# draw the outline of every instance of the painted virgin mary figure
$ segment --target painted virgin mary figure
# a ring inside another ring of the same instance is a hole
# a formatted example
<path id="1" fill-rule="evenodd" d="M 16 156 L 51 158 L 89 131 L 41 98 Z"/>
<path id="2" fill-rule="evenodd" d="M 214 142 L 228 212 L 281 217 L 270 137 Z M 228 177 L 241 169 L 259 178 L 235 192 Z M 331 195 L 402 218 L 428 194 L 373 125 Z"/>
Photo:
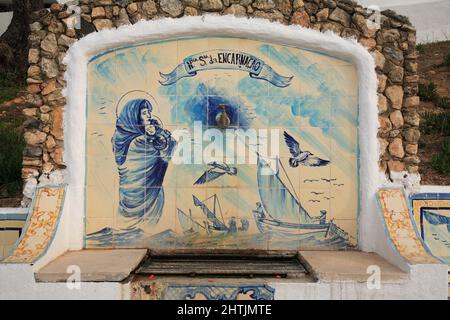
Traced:
<path id="1" fill-rule="evenodd" d="M 156 225 L 160 219 L 163 211 L 164 199 L 164 191 L 162 185 L 176 142 L 169 131 L 164 129 L 159 121 L 152 116 L 153 107 L 149 101 L 144 99 L 136 99 L 128 102 L 123 108 L 118 115 L 116 123 L 116 129 L 112 139 L 114 153 L 119 175 L 119 213 L 126 226 L 121 226 L 127 229 L 140 229 L 144 231 L 152 226 Z"/>

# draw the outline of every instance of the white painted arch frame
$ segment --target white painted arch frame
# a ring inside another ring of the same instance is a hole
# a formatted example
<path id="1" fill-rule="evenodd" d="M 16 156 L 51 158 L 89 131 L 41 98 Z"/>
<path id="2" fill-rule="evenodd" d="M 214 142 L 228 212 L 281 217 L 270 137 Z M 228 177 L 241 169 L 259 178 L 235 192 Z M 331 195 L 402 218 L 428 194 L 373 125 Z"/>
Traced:
<path id="1" fill-rule="evenodd" d="M 75 250 L 83 248 L 85 184 L 85 132 L 86 120 L 87 64 L 90 58 L 111 49 L 136 44 L 179 37 L 196 36 L 235 36 L 307 49 L 328 54 L 347 61 L 356 66 L 359 82 L 359 137 L 360 159 L 360 183 L 359 248 L 364 251 L 377 252 L 391 261 L 399 264 L 398 254 L 394 253 L 387 239 L 377 207 L 375 195 L 380 184 L 384 182 L 380 175 L 378 167 L 379 151 L 377 136 L 378 129 L 377 86 L 377 78 L 373 59 L 367 50 L 353 39 L 344 39 L 331 32 L 324 33 L 296 26 L 288 26 L 261 19 L 250 19 L 231 16 L 206 15 L 201 17 L 186 17 L 178 19 L 162 19 L 150 21 L 142 21 L 136 24 L 90 34 L 74 44 L 69 50 L 64 61 L 67 66 L 65 77 L 68 86 L 64 91 L 67 101 L 64 117 L 65 129 L 65 150 L 64 159 L 68 169 L 66 203 L 59 229 L 51 249 L 42 264 L 67 250 Z"/>

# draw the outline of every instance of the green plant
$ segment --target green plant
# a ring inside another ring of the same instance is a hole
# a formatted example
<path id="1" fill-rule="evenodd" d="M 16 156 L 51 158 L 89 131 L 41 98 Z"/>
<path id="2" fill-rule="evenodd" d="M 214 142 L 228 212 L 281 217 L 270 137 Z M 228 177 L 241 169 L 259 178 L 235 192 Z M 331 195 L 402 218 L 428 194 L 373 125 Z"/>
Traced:
<path id="1" fill-rule="evenodd" d="M 431 82 L 427 85 L 423 84 L 419 84 L 419 89 L 418 94 L 421 99 L 425 101 L 433 101 L 438 97 L 437 92 L 437 88 L 434 82 Z"/>
<path id="2" fill-rule="evenodd" d="M 418 44 L 416 47 L 417 51 L 421 54 L 423 54 L 425 51 L 425 46 L 422 44 Z"/>
<path id="3" fill-rule="evenodd" d="M 16 118 L 7 122 L 0 122 L 0 197 L 6 197 L 13 196 L 21 192 L 22 185 L 21 175 L 22 161 L 22 153 L 25 145 L 20 127 L 23 121 L 21 118 Z"/>
<path id="4" fill-rule="evenodd" d="M 447 98 L 439 97 L 435 97 L 435 99 L 433 101 L 436 106 L 445 109 L 450 109 L 450 102 Z"/>
<path id="5" fill-rule="evenodd" d="M 450 175 L 450 139 L 448 139 L 443 141 L 441 149 L 441 152 L 434 156 L 432 160 L 432 167 L 441 173 L 446 175 Z"/>
<path id="6" fill-rule="evenodd" d="M 450 67 L 450 54 L 447 54 L 444 59 L 444 65 L 446 65 L 449 69 Z"/>
<path id="7" fill-rule="evenodd" d="M 450 109 L 450 102 L 447 98 L 441 97 L 438 95 L 437 91 L 437 87 L 435 83 L 431 81 L 428 85 L 424 84 L 419 84 L 419 87 L 418 94 L 421 99 L 425 101 L 430 101 L 432 102 L 438 107 L 446 109 Z"/>
<path id="8" fill-rule="evenodd" d="M 25 76 L 19 73 L 9 72 L 0 72 L 0 104 L 4 102 L 12 99 L 16 97 L 19 91 L 25 87 Z"/>
<path id="9" fill-rule="evenodd" d="M 421 115 L 422 121 L 421 128 L 423 133 L 427 134 L 434 133 L 438 133 L 442 135 L 450 135 L 450 113 L 441 113 L 437 114 L 428 112 Z"/>

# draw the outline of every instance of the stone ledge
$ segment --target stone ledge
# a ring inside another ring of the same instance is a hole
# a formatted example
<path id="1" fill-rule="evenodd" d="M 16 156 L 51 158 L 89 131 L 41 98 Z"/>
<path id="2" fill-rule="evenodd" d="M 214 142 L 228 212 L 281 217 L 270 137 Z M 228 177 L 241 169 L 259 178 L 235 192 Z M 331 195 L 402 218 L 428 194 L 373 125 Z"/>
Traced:
<path id="1" fill-rule="evenodd" d="M 392 265 L 377 254 L 357 251 L 301 251 L 298 256 L 312 278 L 307 275 L 299 279 L 264 279 L 268 282 L 320 282 L 366 282 L 370 275 L 366 272 L 368 267 L 374 265 L 380 267 L 382 283 L 403 283 L 409 280 L 409 274 Z M 79 266 L 81 271 L 81 282 L 120 282 L 124 280 L 136 269 L 147 254 L 147 249 L 112 249 L 110 250 L 85 250 L 68 252 L 57 258 L 35 273 L 36 282 L 64 282 L 74 273 L 67 273 L 67 267 L 74 265 Z M 189 277 L 185 277 L 190 282 L 194 280 Z M 157 277 L 161 280 L 170 277 Z M 208 281 L 212 281 L 215 277 L 211 277 Z M 206 279 L 199 279 L 200 282 Z M 261 282 L 262 278 L 256 281 Z"/>
<path id="2" fill-rule="evenodd" d="M 81 282 L 120 282 L 124 280 L 136 269 L 147 253 L 147 249 L 112 249 L 110 250 L 92 250 L 70 251 L 57 258 L 45 266 L 35 273 L 35 278 L 37 282 L 66 282 L 69 277 L 73 275 L 73 269 L 69 274 L 67 271 L 69 266 L 79 266 L 81 273 Z"/>
<path id="3" fill-rule="evenodd" d="M 381 273 L 381 283 L 402 283 L 409 280 L 409 274 L 403 271 L 397 267 L 391 264 L 377 254 L 357 251 L 299 251 L 300 259 L 309 273 L 319 282 L 366 282 L 371 274 L 366 272 L 369 266 L 379 266 Z"/>

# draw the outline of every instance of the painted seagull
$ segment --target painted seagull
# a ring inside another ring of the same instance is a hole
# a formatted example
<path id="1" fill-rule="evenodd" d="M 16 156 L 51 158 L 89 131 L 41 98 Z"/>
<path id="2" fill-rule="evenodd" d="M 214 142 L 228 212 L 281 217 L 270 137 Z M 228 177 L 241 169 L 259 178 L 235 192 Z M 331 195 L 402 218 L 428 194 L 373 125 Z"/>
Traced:
<path id="1" fill-rule="evenodd" d="M 284 132 L 285 141 L 289 149 L 292 156 L 289 160 L 290 167 L 298 167 L 300 164 L 306 166 L 310 166 L 314 167 L 319 166 L 324 166 L 329 165 L 330 161 L 319 158 L 315 156 L 309 151 L 302 151 L 298 142 L 290 135 L 285 131 Z"/>
<path id="2" fill-rule="evenodd" d="M 208 182 L 212 181 L 224 175 L 225 174 L 231 175 L 233 176 L 237 174 L 237 168 L 235 167 L 231 167 L 224 163 L 220 163 L 215 161 L 207 164 L 211 167 L 211 168 L 204 172 L 202 176 L 198 178 L 194 185 L 204 184 Z"/>

